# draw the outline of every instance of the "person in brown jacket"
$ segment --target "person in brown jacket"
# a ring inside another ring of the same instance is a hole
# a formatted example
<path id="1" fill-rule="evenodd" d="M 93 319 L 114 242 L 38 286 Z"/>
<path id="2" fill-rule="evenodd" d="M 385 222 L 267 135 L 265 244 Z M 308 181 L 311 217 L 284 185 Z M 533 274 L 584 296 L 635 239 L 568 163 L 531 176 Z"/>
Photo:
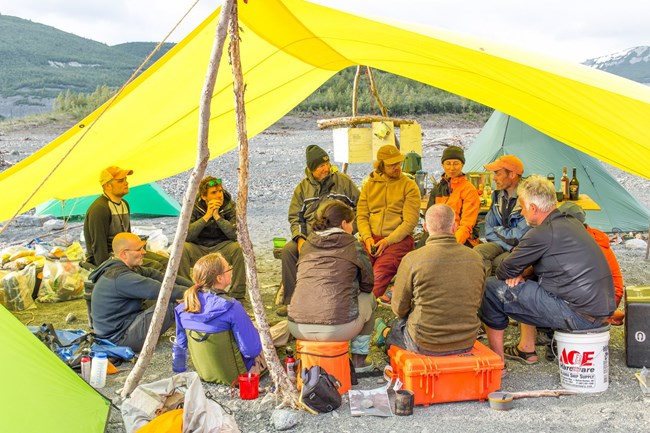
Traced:
<path id="1" fill-rule="evenodd" d="M 373 273 L 368 256 L 359 242 L 352 234 L 354 218 L 354 213 L 349 206 L 338 200 L 331 200 L 319 206 L 310 233 L 302 246 L 299 258 L 295 291 L 288 308 L 289 330 L 295 338 L 310 341 L 351 341 L 352 362 L 359 373 L 372 369 L 372 364 L 362 369 L 369 351 L 370 337 L 373 327 L 376 302 L 371 292 L 373 285 Z"/>
<path id="2" fill-rule="evenodd" d="M 398 318 L 393 322 L 386 335 L 386 325 L 379 319 L 376 326 L 378 332 L 376 344 L 381 346 L 385 342 L 387 348 L 394 345 L 415 353 L 431 356 L 448 355 L 470 351 L 477 337 L 481 324 L 477 313 L 482 300 L 485 277 L 485 270 L 481 255 L 457 242 L 454 210 L 446 204 L 434 204 L 426 213 L 425 228 L 429 234 L 426 245 L 406 255 L 399 266 L 394 287 L 391 308 Z"/>

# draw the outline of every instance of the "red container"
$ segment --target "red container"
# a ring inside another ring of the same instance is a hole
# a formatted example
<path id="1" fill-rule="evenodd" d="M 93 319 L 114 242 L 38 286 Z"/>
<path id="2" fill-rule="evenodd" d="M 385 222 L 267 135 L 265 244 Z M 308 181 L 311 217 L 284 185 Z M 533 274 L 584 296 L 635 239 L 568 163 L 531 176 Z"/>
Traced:
<path id="1" fill-rule="evenodd" d="M 299 371 L 297 372 L 298 388 L 302 389 L 302 382 L 300 373 L 304 368 L 308 369 L 312 366 L 317 365 L 325 369 L 327 373 L 337 378 L 341 385 L 338 389 L 341 396 L 351 389 L 351 380 L 350 363 L 348 353 L 349 344 L 347 341 L 339 342 L 321 342 L 297 340 L 296 345 L 296 353 L 299 367 Z"/>
<path id="2" fill-rule="evenodd" d="M 238 375 L 240 399 L 245 400 L 250 400 L 258 398 L 259 394 L 259 374 L 253 373 L 247 373 Z"/>
<path id="3" fill-rule="evenodd" d="M 489 393 L 501 388 L 501 370 L 504 364 L 500 357 L 484 345 L 477 341 L 470 352 L 455 355 L 441 356 L 427 356 L 418 354 L 393 346 L 388 351 L 393 371 L 403 383 L 403 389 L 415 392 L 415 405 L 427 405 L 438 403 L 471 400 L 486 400 Z"/>

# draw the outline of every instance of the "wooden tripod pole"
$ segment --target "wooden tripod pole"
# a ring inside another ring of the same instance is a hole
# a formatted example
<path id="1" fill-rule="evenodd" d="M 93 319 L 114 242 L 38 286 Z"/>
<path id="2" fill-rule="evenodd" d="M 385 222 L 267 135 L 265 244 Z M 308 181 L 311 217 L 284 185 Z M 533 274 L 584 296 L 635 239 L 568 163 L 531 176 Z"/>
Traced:
<path id="1" fill-rule="evenodd" d="M 242 248 L 246 267 L 248 291 L 261 340 L 264 356 L 268 366 L 271 377 L 275 385 L 275 396 L 279 406 L 298 408 L 298 395 L 296 387 L 290 380 L 284 368 L 277 355 L 271 335 L 260 291 L 252 242 L 249 235 L 247 223 L 248 182 L 249 166 L 249 157 L 244 96 L 245 86 L 243 79 L 239 46 L 240 42 L 238 22 L 238 6 L 235 2 L 230 22 L 230 40 L 229 53 L 233 76 L 233 88 L 235 95 L 236 122 L 239 147 L 239 161 L 237 213 L 238 240 Z"/>
<path id="2" fill-rule="evenodd" d="M 220 13 L 206 78 L 201 96 L 200 107 L 200 116 L 198 130 L 198 150 L 196 164 L 191 174 L 189 184 L 183 198 L 181 214 L 177 226 L 176 234 L 173 242 L 169 261 L 152 319 L 143 348 L 134 368 L 130 373 L 121 392 L 123 398 L 129 395 L 139 383 L 154 354 L 175 281 L 194 203 L 199 184 L 205 172 L 210 155 L 208 144 L 208 138 L 210 114 L 210 105 L 227 31 L 227 26 L 236 0 L 225 0 Z"/>

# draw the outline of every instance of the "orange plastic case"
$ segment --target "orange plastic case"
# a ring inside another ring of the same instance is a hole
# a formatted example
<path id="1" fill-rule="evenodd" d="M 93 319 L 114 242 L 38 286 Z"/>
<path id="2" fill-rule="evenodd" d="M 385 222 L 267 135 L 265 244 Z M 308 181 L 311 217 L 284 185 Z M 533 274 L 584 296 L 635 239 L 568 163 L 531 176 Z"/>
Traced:
<path id="1" fill-rule="evenodd" d="M 317 365 L 323 368 L 331 375 L 337 378 L 341 385 L 338 389 L 341 396 L 351 389 L 351 380 L 350 363 L 348 353 L 349 344 L 347 341 L 341 342 L 321 342 L 297 340 L 296 345 L 296 353 L 300 370 L 307 368 L 308 369 L 312 366 Z M 302 382 L 299 370 L 297 373 L 298 389 L 302 389 Z"/>
<path id="2" fill-rule="evenodd" d="M 391 346 L 388 353 L 393 371 L 403 383 L 403 389 L 414 391 L 415 396 L 415 405 L 427 405 L 438 403 L 471 400 L 486 400 L 489 393 L 500 389 L 501 383 L 501 369 L 505 366 L 500 357 L 480 342 L 476 341 L 471 351 L 466 353 L 444 356 L 426 356 L 407 351 L 396 346 Z"/>

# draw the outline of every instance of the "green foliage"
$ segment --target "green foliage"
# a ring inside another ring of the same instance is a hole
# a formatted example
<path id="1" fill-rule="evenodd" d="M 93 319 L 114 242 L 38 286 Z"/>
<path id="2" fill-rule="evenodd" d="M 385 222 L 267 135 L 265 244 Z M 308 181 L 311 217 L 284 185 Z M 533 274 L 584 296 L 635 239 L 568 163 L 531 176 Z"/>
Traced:
<path id="1" fill-rule="evenodd" d="M 105 85 L 96 87 L 95 91 L 89 94 L 79 92 L 79 93 L 69 90 L 60 93 L 54 101 L 54 107 L 55 111 L 69 114 L 76 118 L 83 118 L 101 106 L 105 102 L 115 94 L 116 89 L 112 89 Z"/>
<path id="2" fill-rule="evenodd" d="M 380 98 L 391 116 L 409 116 L 425 114 L 450 113 L 489 113 L 493 109 L 459 96 L 413 80 L 381 71 L 372 70 Z M 309 97 L 295 108 L 293 112 L 331 113 L 341 115 L 352 115 L 352 95 L 353 83 L 356 67 L 350 67 L 336 74 Z M 360 78 L 357 99 L 358 114 L 380 114 L 380 107 L 371 95 L 369 79 L 363 74 Z"/>
<path id="3" fill-rule="evenodd" d="M 15 17 L 0 15 L 0 57 L 1 61 L 0 76 L 0 96 L 6 97 L 19 95 L 46 98 L 54 98 L 61 92 L 68 90 L 76 92 L 93 93 L 98 86 L 120 87 L 133 73 L 157 44 L 152 42 L 129 43 L 111 46 L 61 31 L 51 27 Z M 152 60 L 159 58 L 175 44 L 165 44 Z"/>

